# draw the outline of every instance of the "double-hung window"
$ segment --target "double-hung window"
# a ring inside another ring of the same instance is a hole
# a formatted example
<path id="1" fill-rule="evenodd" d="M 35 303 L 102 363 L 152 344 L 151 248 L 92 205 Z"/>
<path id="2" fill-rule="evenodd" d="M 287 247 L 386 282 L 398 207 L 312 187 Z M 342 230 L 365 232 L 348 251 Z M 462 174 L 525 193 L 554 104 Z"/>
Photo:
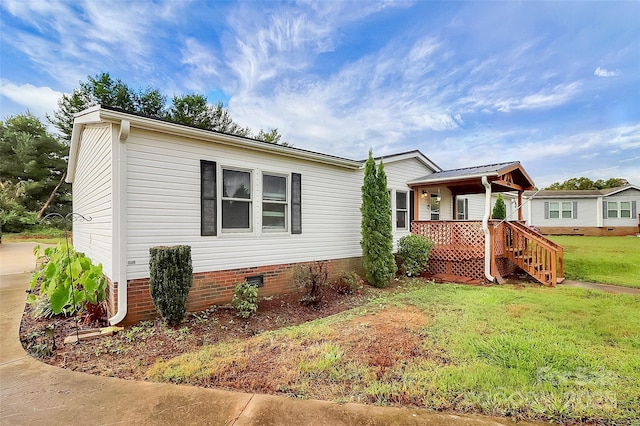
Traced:
<path id="1" fill-rule="evenodd" d="M 263 174 L 262 195 L 262 230 L 287 230 L 288 222 L 287 214 L 288 210 L 287 189 L 287 177 L 268 174 Z"/>
<path id="2" fill-rule="evenodd" d="M 578 203 L 575 201 L 564 201 L 562 202 L 545 202 L 545 219 L 577 219 L 577 213 L 578 215 L 577 207 Z"/>
<path id="3" fill-rule="evenodd" d="M 396 229 L 407 229 L 408 221 L 407 222 L 408 211 L 407 192 L 396 191 Z"/>
<path id="4" fill-rule="evenodd" d="M 636 208 L 636 202 L 626 201 L 605 201 L 605 218 L 624 218 L 626 219 L 634 217 Z"/>
<path id="5" fill-rule="evenodd" d="M 237 170 L 223 168 L 222 173 L 223 177 L 222 212 L 222 230 L 252 230 L 252 225 L 251 221 L 252 213 L 252 172 Z"/>
<path id="6" fill-rule="evenodd" d="M 629 201 L 621 201 L 620 204 L 620 218 L 631 218 L 632 216 L 632 209 L 631 202 Z"/>

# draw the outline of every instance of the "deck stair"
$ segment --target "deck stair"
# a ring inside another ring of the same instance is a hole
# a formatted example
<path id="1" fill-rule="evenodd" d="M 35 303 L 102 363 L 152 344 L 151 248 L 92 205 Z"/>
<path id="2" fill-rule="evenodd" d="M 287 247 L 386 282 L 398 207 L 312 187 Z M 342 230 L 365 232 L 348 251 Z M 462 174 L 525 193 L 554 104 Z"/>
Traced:
<path id="1" fill-rule="evenodd" d="M 564 280 L 563 259 L 563 248 L 547 238 L 530 229 L 521 223 L 517 222 L 504 222 L 505 238 L 505 256 L 538 281 L 547 286 L 554 286 Z"/>

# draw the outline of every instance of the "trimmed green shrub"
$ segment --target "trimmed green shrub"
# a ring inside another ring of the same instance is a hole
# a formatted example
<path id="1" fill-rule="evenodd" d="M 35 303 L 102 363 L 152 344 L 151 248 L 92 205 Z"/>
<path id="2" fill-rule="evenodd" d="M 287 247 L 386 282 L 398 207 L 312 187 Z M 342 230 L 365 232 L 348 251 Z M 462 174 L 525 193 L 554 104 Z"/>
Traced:
<path id="1" fill-rule="evenodd" d="M 71 246 L 63 242 L 54 247 L 49 247 L 44 250 L 44 255 L 48 259 L 33 273 L 31 281 L 31 289 L 36 289 L 39 283 L 39 296 L 31 293 L 28 298 L 28 302 L 37 304 L 36 315 L 51 316 L 60 314 L 73 315 L 86 312 L 87 304 L 98 304 L 106 300 L 106 280 L 103 275 L 101 264 L 93 265 L 90 259 L 82 253 L 75 252 Z M 39 245 L 34 248 L 34 255 L 40 258 L 42 253 Z"/>
<path id="2" fill-rule="evenodd" d="M 390 198 L 387 188 L 387 179 L 382 161 L 377 169 L 370 149 L 368 159 L 365 164 L 364 181 L 362 188 L 362 203 L 361 210 L 362 216 L 361 229 L 362 237 L 361 244 L 363 255 L 363 265 L 368 283 L 376 287 L 384 287 L 392 280 L 396 273 L 397 268 L 393 254 L 393 241 Z"/>
<path id="3" fill-rule="evenodd" d="M 193 279 L 193 272 L 191 256 L 191 247 L 186 245 L 171 246 L 160 246 L 150 248 L 150 277 L 149 281 L 150 293 L 159 314 L 166 320 L 169 325 L 176 326 L 182 321 L 186 312 L 186 303 Z"/>
<path id="4" fill-rule="evenodd" d="M 249 284 L 246 280 L 236 285 L 231 304 L 238 310 L 238 315 L 243 318 L 248 318 L 256 312 L 258 307 L 258 290 L 257 286 Z"/>
<path id="5" fill-rule="evenodd" d="M 506 218 L 506 207 L 504 199 L 502 194 L 500 193 L 499 193 L 496 200 L 493 210 L 492 215 L 492 219 L 502 220 Z"/>
<path id="6" fill-rule="evenodd" d="M 398 243 L 398 250 L 397 255 L 400 262 L 400 269 L 403 274 L 410 276 L 418 276 L 427 269 L 428 261 L 428 257 L 434 243 L 426 236 L 412 234 L 402 237 Z"/>

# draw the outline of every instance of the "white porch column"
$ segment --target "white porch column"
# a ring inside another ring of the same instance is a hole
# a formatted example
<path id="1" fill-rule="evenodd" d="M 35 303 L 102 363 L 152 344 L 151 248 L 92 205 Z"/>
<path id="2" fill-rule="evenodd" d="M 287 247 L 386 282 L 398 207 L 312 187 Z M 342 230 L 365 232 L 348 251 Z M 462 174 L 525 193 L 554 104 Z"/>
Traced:
<path id="1" fill-rule="evenodd" d="M 485 276 L 491 283 L 496 279 L 490 274 L 491 260 L 491 239 L 488 222 L 491 214 L 491 185 L 488 183 L 487 176 L 482 176 L 482 183 L 485 188 L 485 210 L 482 222 L 482 227 L 484 232 L 485 238 L 484 266 Z"/>

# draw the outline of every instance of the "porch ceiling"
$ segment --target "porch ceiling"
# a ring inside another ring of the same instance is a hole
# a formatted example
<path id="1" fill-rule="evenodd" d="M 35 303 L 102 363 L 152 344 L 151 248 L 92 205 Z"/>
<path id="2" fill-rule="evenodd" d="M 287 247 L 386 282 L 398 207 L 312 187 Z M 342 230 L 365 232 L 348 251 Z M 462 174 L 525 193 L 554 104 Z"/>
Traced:
<path id="1" fill-rule="evenodd" d="M 408 185 L 413 188 L 422 187 L 430 187 L 445 186 L 449 188 L 454 195 L 463 194 L 483 193 L 486 190 L 482 184 L 482 176 L 486 176 L 492 187 L 492 191 L 497 192 L 503 192 L 516 191 L 520 192 L 534 188 L 534 184 L 522 166 L 519 162 L 509 162 L 496 164 L 437 172 L 409 182 Z"/>

